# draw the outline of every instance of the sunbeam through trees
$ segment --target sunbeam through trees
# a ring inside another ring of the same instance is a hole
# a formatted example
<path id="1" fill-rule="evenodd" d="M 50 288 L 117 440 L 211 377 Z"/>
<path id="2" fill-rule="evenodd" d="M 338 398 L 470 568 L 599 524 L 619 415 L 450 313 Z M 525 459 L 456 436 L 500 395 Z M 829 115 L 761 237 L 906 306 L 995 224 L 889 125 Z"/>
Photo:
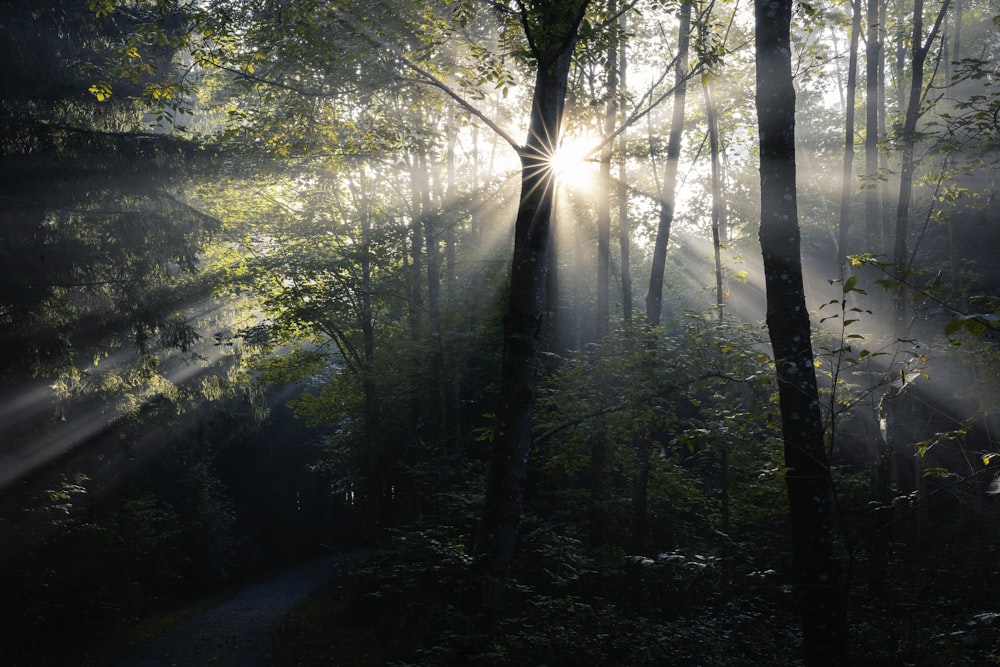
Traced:
<path id="1" fill-rule="evenodd" d="M 0 663 L 7 665 L 116 665 L 137 642 L 214 599 L 291 565 L 351 550 L 351 563 L 289 616 L 264 660 L 286 665 L 989 665 L 1000 660 L 1000 590 L 996 581 L 1000 471 L 1000 207 L 996 195 L 1000 153 L 1000 9 L 985 0 L 794 2 L 790 0 L 370 0 L 0 0 L 0 116 Z"/>

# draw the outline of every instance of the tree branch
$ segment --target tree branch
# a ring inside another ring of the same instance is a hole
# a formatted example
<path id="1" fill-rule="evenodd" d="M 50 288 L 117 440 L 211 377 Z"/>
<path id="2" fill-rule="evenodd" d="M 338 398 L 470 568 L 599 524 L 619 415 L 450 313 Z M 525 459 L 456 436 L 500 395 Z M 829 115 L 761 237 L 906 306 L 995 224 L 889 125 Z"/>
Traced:
<path id="1" fill-rule="evenodd" d="M 340 19 L 359 34 L 377 46 L 387 50 L 405 66 L 413 71 L 420 77 L 420 81 L 442 91 L 469 113 L 484 123 L 518 153 L 522 150 L 522 145 L 487 115 L 469 102 L 451 87 L 433 74 L 411 60 L 402 49 L 386 41 L 339 10 L 334 10 Z"/>

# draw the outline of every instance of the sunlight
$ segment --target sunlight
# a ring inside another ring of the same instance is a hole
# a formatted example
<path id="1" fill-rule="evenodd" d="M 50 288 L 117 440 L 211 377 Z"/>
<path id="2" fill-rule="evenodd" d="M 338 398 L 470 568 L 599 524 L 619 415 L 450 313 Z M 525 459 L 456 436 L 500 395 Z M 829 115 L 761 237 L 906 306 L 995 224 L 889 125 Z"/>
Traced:
<path id="1" fill-rule="evenodd" d="M 550 162 L 552 171 L 558 180 L 573 187 L 583 187 L 591 181 L 596 171 L 597 157 L 596 148 L 600 142 L 587 134 L 580 136 L 565 137 L 552 157 Z"/>

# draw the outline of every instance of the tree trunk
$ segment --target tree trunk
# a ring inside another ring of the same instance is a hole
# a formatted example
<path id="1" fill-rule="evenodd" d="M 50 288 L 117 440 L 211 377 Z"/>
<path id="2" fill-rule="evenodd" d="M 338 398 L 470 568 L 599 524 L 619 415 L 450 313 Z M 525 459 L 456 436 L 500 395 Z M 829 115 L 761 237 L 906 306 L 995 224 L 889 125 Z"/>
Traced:
<path id="1" fill-rule="evenodd" d="M 811 344 L 810 323 L 804 295 L 796 196 L 795 137 L 795 96 L 792 79 L 789 29 L 793 0 L 755 0 L 757 110 L 760 147 L 761 216 L 759 233 L 763 257 L 767 304 L 767 322 L 777 374 L 790 513 L 794 582 L 799 602 L 805 662 L 809 665 L 847 665 L 846 615 L 841 594 L 841 572 L 834 557 L 832 523 L 833 489 L 828 467 Z"/>
<path id="2" fill-rule="evenodd" d="M 554 179 L 549 166 L 553 148 L 557 146 L 567 87 L 567 79 L 578 29 L 589 1 L 549 0 L 522 17 L 537 64 L 527 140 L 521 151 L 521 191 L 515 225 L 514 251 L 507 307 L 504 319 L 504 339 L 499 396 L 491 464 L 488 476 L 483 515 L 474 550 L 486 569 L 482 600 L 489 630 L 494 631 L 515 551 L 525 483 L 532 446 L 532 415 L 535 395 L 538 346 L 542 328 L 547 251 L 554 198 Z"/>
<path id="3" fill-rule="evenodd" d="M 881 0 L 868 0 L 868 30 L 866 50 L 866 103 L 865 156 L 866 185 L 865 196 L 866 234 L 866 252 L 877 253 L 881 250 L 881 222 L 882 218 L 879 173 L 879 159 L 878 144 L 880 135 L 879 128 L 879 117 L 882 99 L 879 88 L 881 80 L 880 74 L 883 48 L 880 18 Z M 841 229 L 842 239 L 846 233 Z"/>
<path id="4" fill-rule="evenodd" d="M 620 261 L 621 267 L 622 312 L 624 324 L 631 325 L 633 313 L 632 298 L 632 281 L 630 269 L 630 228 L 628 220 L 627 157 L 627 131 L 622 131 L 619 138 L 618 203 Z M 619 71 L 619 110 L 623 111 L 625 107 L 627 76 L 627 51 L 625 38 L 620 36 L 618 61 Z M 620 35 L 626 35 L 626 14 L 622 13 L 619 20 Z"/>
<path id="5" fill-rule="evenodd" d="M 445 233 L 445 257 L 446 269 L 445 278 L 447 303 L 451 306 L 455 305 L 456 295 L 456 277 L 457 273 L 456 250 L 456 223 L 452 220 L 447 226 Z M 455 169 L 457 134 L 457 128 L 455 124 L 455 113 L 453 109 L 452 118 L 447 131 L 446 168 L 446 185 L 444 206 L 445 210 L 455 205 Z"/>
<path id="6" fill-rule="evenodd" d="M 598 257 L 598 271 L 596 327 L 596 336 L 599 341 L 608 334 L 610 322 L 610 283 L 611 179 L 612 141 L 607 141 L 600 150 L 598 193 L 597 199 Z M 607 99 L 604 123 L 604 135 L 605 141 L 614 132 L 618 109 L 618 55 L 617 40 L 611 40 L 607 53 L 606 71 L 607 77 Z M 609 17 L 617 14 L 617 0 L 607 0 L 607 9 Z"/>
<path id="7" fill-rule="evenodd" d="M 373 304 L 372 266 L 370 249 L 372 232 L 368 191 L 370 184 L 362 171 L 359 181 L 360 199 L 359 206 L 362 250 L 361 259 L 361 287 L 359 297 L 359 322 L 362 333 L 363 353 L 361 364 L 365 430 L 364 434 L 366 458 L 368 462 L 368 488 L 364 491 L 374 525 L 383 526 L 387 520 L 388 510 L 382 502 L 381 483 L 380 447 L 378 410 L 378 390 L 374 374 L 375 346 Z"/>
<path id="8" fill-rule="evenodd" d="M 723 278 L 723 269 L 721 259 L 721 251 L 720 222 L 723 217 L 724 201 L 722 190 L 719 135 L 717 114 L 710 86 L 709 76 L 706 72 L 702 78 L 702 85 L 706 108 L 707 126 L 709 138 L 711 163 L 712 202 L 711 221 L 714 254 L 716 285 L 716 303 L 719 321 L 723 319 L 724 315 L 723 306 L 724 301 Z"/>
<path id="9" fill-rule="evenodd" d="M 563 278 L 559 264 L 558 258 L 561 239 L 557 229 L 550 232 L 546 253 L 546 259 L 545 310 L 544 314 L 545 328 L 542 334 L 543 348 L 547 352 L 552 352 L 558 355 L 563 355 L 567 350 L 565 331 L 566 327 L 560 307 L 561 297 L 561 282 Z M 558 207 L 558 203 L 554 203 L 553 217 Z"/>
<path id="10" fill-rule="evenodd" d="M 461 440 L 461 411 L 463 383 L 459 365 L 448 364 L 445 381 L 446 403 L 446 431 L 453 452 Z M 449 311 L 453 311 L 456 306 L 457 293 L 456 289 L 457 273 L 456 248 L 457 244 L 456 233 L 457 221 L 451 220 L 447 226 L 445 238 L 446 295 Z M 446 157 L 446 178 L 444 210 L 453 209 L 456 203 L 456 151 L 457 137 L 456 114 L 453 108 L 448 130 Z M 451 341 L 445 339 L 445 332 L 441 331 L 441 346 L 452 345 Z"/>
<path id="11" fill-rule="evenodd" d="M 409 247 L 408 294 L 407 315 L 410 339 L 412 346 L 409 374 L 415 382 L 421 363 L 416 353 L 420 342 L 424 308 L 422 280 L 423 272 L 423 234 L 421 181 L 426 179 L 426 174 L 421 175 L 418 159 L 413 155 L 411 165 L 410 189 L 412 213 L 409 232 Z M 419 397 L 411 396 L 408 400 L 410 428 L 416 431 L 422 419 L 422 403 Z"/>
<path id="12" fill-rule="evenodd" d="M 847 260 L 849 239 L 851 192 L 853 188 L 853 176 L 855 121 L 855 111 L 857 84 L 858 54 L 861 28 L 861 0 L 851 0 L 852 16 L 846 98 L 845 103 L 845 137 L 838 237 L 838 266 L 845 267 Z"/>
<path id="13" fill-rule="evenodd" d="M 898 274 L 904 273 L 909 267 L 908 247 L 909 219 L 909 206 L 916 167 L 915 152 L 917 137 L 917 123 L 922 113 L 920 107 L 923 96 L 924 67 L 927 55 L 946 14 L 950 0 L 944 0 L 934 25 L 925 43 L 923 33 L 923 0 L 914 0 L 914 11 L 912 41 L 911 76 L 909 91 L 901 135 L 902 151 L 900 173 L 899 194 L 897 202 L 893 259 Z M 894 334 L 897 338 L 904 337 L 908 328 L 905 286 L 900 286 L 895 289 L 894 302 Z"/>
<path id="14" fill-rule="evenodd" d="M 420 196 L 421 218 L 423 227 L 427 261 L 427 291 L 428 321 L 430 326 L 431 364 L 431 389 L 430 393 L 431 406 L 426 415 L 430 432 L 438 435 L 444 424 L 447 404 L 444 383 L 444 355 L 441 325 L 440 289 L 441 257 L 437 226 L 438 217 L 432 205 L 428 180 L 428 169 L 426 155 L 421 154 L 418 161 L 418 170 L 421 175 L 420 186 Z"/>
<path id="15" fill-rule="evenodd" d="M 667 157 L 664 183 L 659 195 L 660 201 L 659 222 L 654 246 L 649 287 L 646 297 L 646 309 L 647 321 L 654 326 L 659 325 L 661 317 L 663 284 L 666 257 L 676 201 L 676 182 L 684 121 L 688 70 L 689 39 L 691 11 L 691 3 L 683 3 L 680 8 L 678 32 L 678 49 L 672 118 L 667 150 Z"/>
<path id="16" fill-rule="evenodd" d="M 956 0 L 955 13 L 955 24 L 953 33 L 952 54 L 952 60 L 957 61 L 961 61 L 962 39 L 962 26 L 964 18 L 964 3 L 960 0 Z"/>

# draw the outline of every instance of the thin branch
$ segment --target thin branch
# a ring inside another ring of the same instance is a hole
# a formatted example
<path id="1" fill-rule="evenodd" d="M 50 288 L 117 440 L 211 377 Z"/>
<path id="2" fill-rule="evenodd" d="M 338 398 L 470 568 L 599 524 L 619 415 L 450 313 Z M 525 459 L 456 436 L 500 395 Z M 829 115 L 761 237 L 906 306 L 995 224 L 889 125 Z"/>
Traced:
<path id="1" fill-rule="evenodd" d="M 265 78 L 255 74 L 251 74 L 246 70 L 216 63 L 213 66 L 217 69 L 233 74 L 255 83 L 267 86 L 286 90 L 307 97 L 311 97 L 321 99 L 334 98 L 342 94 L 338 91 L 321 92 L 292 85 L 275 80 Z"/>
<path id="2" fill-rule="evenodd" d="M 535 447 L 562 431 L 602 415 L 623 410 L 632 406 L 628 403 L 616 404 L 618 405 L 608 406 L 592 411 L 574 419 L 562 423 L 553 427 L 533 439 L 533 446 Z"/>
<path id="3" fill-rule="evenodd" d="M 517 13 L 520 22 L 522 26 L 523 31 L 528 42 L 529 49 L 539 63 L 541 62 L 540 51 L 535 43 L 527 17 L 528 11 L 522 0 L 516 0 L 519 9 Z"/>
<path id="4" fill-rule="evenodd" d="M 418 74 L 423 82 L 442 91 L 472 115 L 484 123 L 517 152 L 521 152 L 522 146 L 507 132 L 483 112 L 470 103 L 450 86 L 428 71 L 412 61 L 403 50 L 396 46 L 387 42 L 369 30 L 338 10 L 335 13 L 349 26 L 374 44 L 389 51 L 405 66 Z"/>

